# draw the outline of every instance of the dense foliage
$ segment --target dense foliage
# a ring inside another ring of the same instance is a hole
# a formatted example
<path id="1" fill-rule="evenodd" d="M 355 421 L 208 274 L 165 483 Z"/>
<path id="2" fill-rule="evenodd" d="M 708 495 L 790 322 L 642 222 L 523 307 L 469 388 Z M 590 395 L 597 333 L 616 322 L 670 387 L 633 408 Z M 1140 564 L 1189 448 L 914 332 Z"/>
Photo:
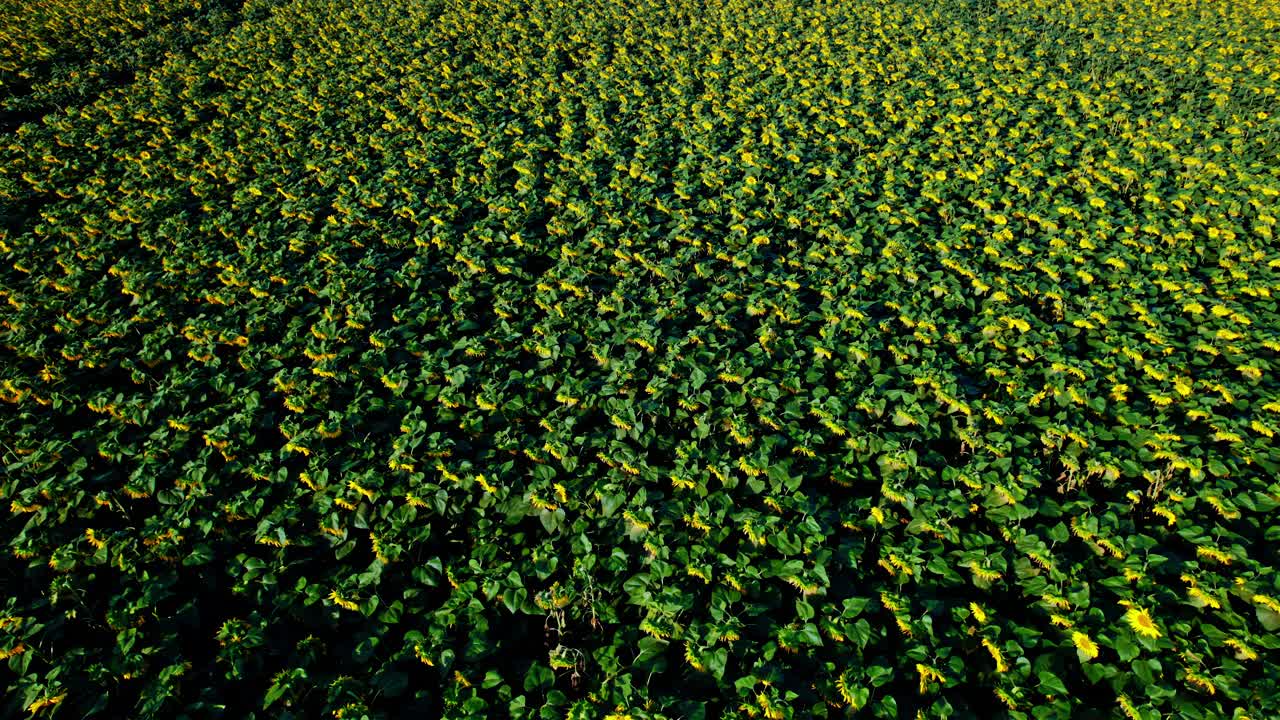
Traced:
<path id="1" fill-rule="evenodd" d="M 51 110 L 83 107 L 111 87 L 132 81 L 138 72 L 147 70 L 175 54 L 184 53 L 232 27 L 241 18 L 242 0 L 162 0 L 137 3 L 120 0 L 0 0 L 0 130 L 11 130 L 22 121 L 38 119 Z M 243 10 L 252 14 L 255 2 Z M 260 1 L 255 5 L 264 9 L 267 5 Z"/>
<path id="2" fill-rule="evenodd" d="M 1156 0 L 627 0 L 290 0 L 231 3 L 48 0 L 3 4 L 2 104 L 12 121 L 0 148 L 0 496 L 4 502 L 0 638 L 6 716 L 345 718 L 437 717 L 622 718 L 987 717 L 1270 718 L 1280 716 L 1279 433 L 1280 249 L 1274 236 L 1280 187 L 1280 5 L 1266 0 L 1161 3 Z"/>

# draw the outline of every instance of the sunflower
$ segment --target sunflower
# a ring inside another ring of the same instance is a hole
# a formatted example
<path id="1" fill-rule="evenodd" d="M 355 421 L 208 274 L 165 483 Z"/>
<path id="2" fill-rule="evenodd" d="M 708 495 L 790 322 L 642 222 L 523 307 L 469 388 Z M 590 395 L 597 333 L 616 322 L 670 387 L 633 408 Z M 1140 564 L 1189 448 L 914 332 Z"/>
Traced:
<path id="1" fill-rule="evenodd" d="M 1149 612 L 1145 609 L 1134 607 L 1130 607 L 1124 616 L 1124 619 L 1134 632 L 1143 637 L 1154 639 L 1158 638 L 1161 634 Z"/>
<path id="2" fill-rule="evenodd" d="M 1072 633 L 1072 640 L 1076 647 L 1079 657 L 1083 662 L 1097 658 L 1099 654 L 1099 646 L 1085 633 L 1077 631 Z"/>
<path id="3" fill-rule="evenodd" d="M 969 606 L 972 615 L 979 624 L 984 624 L 987 620 L 987 613 L 976 603 L 971 602 Z"/>

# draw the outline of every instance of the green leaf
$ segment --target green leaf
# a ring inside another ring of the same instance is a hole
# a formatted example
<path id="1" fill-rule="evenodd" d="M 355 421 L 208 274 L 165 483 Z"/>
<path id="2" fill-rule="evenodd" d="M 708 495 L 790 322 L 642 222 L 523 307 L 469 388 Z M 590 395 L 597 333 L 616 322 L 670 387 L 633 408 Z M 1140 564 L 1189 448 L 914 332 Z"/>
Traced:
<path id="1" fill-rule="evenodd" d="M 1270 632 L 1280 630 L 1280 614 L 1266 607 L 1255 605 L 1255 613 L 1258 620 L 1265 629 Z"/>
<path id="2" fill-rule="evenodd" d="M 1127 635 L 1122 634 L 1117 636 L 1114 642 L 1114 647 L 1119 657 L 1122 662 L 1129 662 L 1140 654 L 1141 649 L 1129 639 Z"/>
<path id="3" fill-rule="evenodd" d="M 690 373 L 690 379 L 691 389 L 696 390 L 702 387 L 706 381 L 707 377 L 706 373 L 699 367 L 695 366 Z"/>
<path id="4" fill-rule="evenodd" d="M 563 523 L 566 514 L 562 508 L 557 508 L 553 511 L 545 510 L 539 510 L 538 517 L 543 527 L 548 533 L 555 534 L 559 529 Z"/>
<path id="5" fill-rule="evenodd" d="M 604 516 L 609 517 L 613 515 L 626 501 L 626 497 L 625 493 L 619 492 L 603 493 L 601 501 Z"/>
<path id="6" fill-rule="evenodd" d="M 872 631 L 872 627 L 866 619 L 860 619 L 850 627 L 848 634 L 860 648 L 866 648 L 871 639 Z"/>
<path id="7" fill-rule="evenodd" d="M 798 631 L 798 639 L 805 644 L 813 646 L 823 646 L 823 641 L 817 626 L 811 623 L 807 623 Z"/>
<path id="8" fill-rule="evenodd" d="M 551 687 L 555 681 L 555 676 L 554 672 L 550 667 L 539 662 L 535 662 L 530 667 L 524 679 L 523 688 L 526 692 L 546 690 Z"/>
<path id="9" fill-rule="evenodd" d="M 842 617 L 849 619 L 854 618 L 861 614 L 870 601 L 869 598 L 859 597 L 848 597 L 843 600 L 841 605 L 842 609 Z"/>
<path id="10" fill-rule="evenodd" d="M 887 718 L 895 718 L 899 717 L 898 706 L 896 699 L 892 696 L 885 696 L 876 704 L 875 711 L 876 717 Z"/>
<path id="11" fill-rule="evenodd" d="M 1045 671 L 1040 671 L 1037 676 L 1039 680 L 1039 687 L 1046 695 L 1061 696 L 1067 695 L 1068 691 L 1060 678 L 1051 672 Z"/>
<path id="12" fill-rule="evenodd" d="M 210 562 L 213 558 L 213 552 L 211 547 L 205 543 L 200 543 L 193 547 L 191 552 L 184 558 L 182 564 L 188 567 L 204 565 Z"/>
<path id="13" fill-rule="evenodd" d="M 1070 538 L 1070 533 L 1066 524 L 1062 523 L 1058 523 L 1048 529 L 1048 535 L 1051 540 L 1058 543 L 1066 543 Z"/>
<path id="14" fill-rule="evenodd" d="M 813 607 L 802 598 L 798 598 L 795 603 L 797 617 L 804 621 L 811 620 L 814 616 L 815 612 Z"/>
<path id="15" fill-rule="evenodd" d="M 668 641 L 646 636 L 641 638 L 638 643 L 639 652 L 634 662 L 636 666 L 647 668 L 655 668 L 659 662 L 663 660 L 663 655 L 670 642 Z"/>
<path id="16" fill-rule="evenodd" d="M 704 658 L 708 670 L 717 681 L 722 680 L 726 669 L 729 653 L 727 648 L 722 647 L 714 650 L 706 654 Z"/>
<path id="17" fill-rule="evenodd" d="M 1136 659 L 1131 663 L 1131 667 L 1136 677 L 1144 684 L 1149 685 L 1155 682 L 1155 673 L 1159 673 L 1161 669 L 1160 663 L 1153 659 Z"/>

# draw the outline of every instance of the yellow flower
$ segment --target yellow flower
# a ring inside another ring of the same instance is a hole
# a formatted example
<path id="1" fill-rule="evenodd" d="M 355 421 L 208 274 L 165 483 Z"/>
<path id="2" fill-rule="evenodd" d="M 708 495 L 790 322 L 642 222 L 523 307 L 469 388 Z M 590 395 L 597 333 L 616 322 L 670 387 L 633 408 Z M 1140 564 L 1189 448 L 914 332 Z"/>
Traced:
<path id="1" fill-rule="evenodd" d="M 1235 659 L 1240 660 L 1255 660 L 1258 656 L 1256 652 L 1241 641 L 1234 638 L 1229 638 L 1223 642 L 1223 645 L 1232 648 L 1236 651 L 1234 655 Z"/>
<path id="2" fill-rule="evenodd" d="M 347 610 L 353 611 L 357 611 L 359 608 L 358 604 L 344 598 L 336 590 L 332 590 L 328 597 L 333 603 Z"/>
<path id="3" fill-rule="evenodd" d="M 987 620 L 987 613 L 976 603 L 971 602 L 969 607 L 973 617 L 980 624 L 984 624 Z"/>
<path id="4" fill-rule="evenodd" d="M 0 660 L 6 660 L 12 657 L 23 654 L 28 650 L 24 643 L 19 643 L 10 649 L 0 650 Z"/>
<path id="5" fill-rule="evenodd" d="M 1230 565 L 1232 561 L 1231 556 L 1213 548 L 1205 547 L 1197 547 L 1197 555 L 1223 565 Z"/>
<path id="6" fill-rule="evenodd" d="M 1185 675 L 1185 679 L 1188 684 L 1200 690 L 1209 695 L 1216 695 L 1216 688 L 1211 680 L 1186 669 Z"/>
<path id="7" fill-rule="evenodd" d="M 1080 658 L 1083 661 L 1091 660 L 1097 658 L 1099 654 L 1099 646 L 1085 633 L 1077 631 L 1072 633 L 1072 640 L 1076 647 Z"/>
<path id="8" fill-rule="evenodd" d="M 57 705 L 65 699 L 67 693 L 64 692 L 55 696 L 45 696 L 34 701 L 27 707 L 28 711 L 34 714 L 45 708 Z"/>
<path id="9" fill-rule="evenodd" d="M 924 694 L 927 690 L 929 682 L 936 681 L 944 686 L 947 682 L 946 678 L 935 668 L 917 662 L 916 668 L 920 679 L 920 693 Z"/>
<path id="10" fill-rule="evenodd" d="M 1187 590 L 1188 595 L 1195 606 L 1201 608 L 1208 607 L 1214 609 L 1221 609 L 1221 603 L 1214 597 L 1195 587 L 1192 587 Z"/>
<path id="11" fill-rule="evenodd" d="M 1007 672 L 1009 668 L 1000 649 L 989 639 L 985 638 L 982 641 L 982 645 L 986 648 L 996 664 L 996 671 L 999 673 Z"/>
<path id="12" fill-rule="evenodd" d="M 1154 639 L 1159 638 L 1161 634 L 1150 614 L 1147 610 L 1135 607 L 1130 607 L 1124 616 L 1124 619 L 1134 632 L 1143 637 Z"/>

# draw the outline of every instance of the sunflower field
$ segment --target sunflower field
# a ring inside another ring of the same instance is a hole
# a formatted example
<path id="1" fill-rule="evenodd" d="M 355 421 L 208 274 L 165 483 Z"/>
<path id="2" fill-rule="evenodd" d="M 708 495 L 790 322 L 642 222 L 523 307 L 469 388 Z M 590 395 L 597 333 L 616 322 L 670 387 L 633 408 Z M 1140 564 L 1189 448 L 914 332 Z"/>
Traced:
<path id="1" fill-rule="evenodd" d="M 478 719 L 981 718 L 1276 719 L 1280 704 L 1280 4 L 1273 0 L 279 0 L 0 0 L 0 717 Z"/>

